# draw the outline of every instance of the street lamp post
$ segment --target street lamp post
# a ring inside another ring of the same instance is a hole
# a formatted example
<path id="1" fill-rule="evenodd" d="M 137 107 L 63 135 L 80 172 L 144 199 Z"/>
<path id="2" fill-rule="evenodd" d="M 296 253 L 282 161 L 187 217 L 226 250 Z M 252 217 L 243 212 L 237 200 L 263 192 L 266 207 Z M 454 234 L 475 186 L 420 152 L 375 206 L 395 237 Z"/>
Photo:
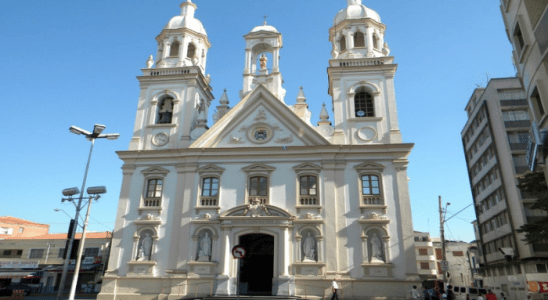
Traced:
<path id="1" fill-rule="evenodd" d="M 76 210 L 75 221 L 71 231 L 73 233 L 69 237 L 69 242 L 65 253 L 69 255 L 69 258 L 65 257 L 64 267 L 60 282 L 57 300 L 61 299 L 65 285 L 69 262 L 75 235 L 77 228 L 80 211 L 84 208 L 82 204 L 84 197 L 83 196 L 91 158 L 95 140 L 99 138 L 105 138 L 109 140 L 117 140 L 120 134 L 101 134 L 106 127 L 105 125 L 95 124 L 93 133 L 74 126 L 69 127 L 69 131 L 78 135 L 83 135 L 92 143 L 90 148 L 82 185 L 82 188 L 79 192 L 78 188 L 72 188 L 63 190 L 63 195 L 70 197 L 67 199 L 62 199 L 71 201 L 73 195 L 80 193 L 78 204 L 75 204 Z M 81 250 L 83 250 L 83 241 L 81 242 L 79 249 L 79 256 L 76 260 L 76 265 L 69 299 L 74 300 L 74 292 L 76 287 L 81 259 Z M 81 240 L 85 239 L 86 227 L 91 205 L 92 198 L 98 199 L 98 195 L 101 190 L 93 190 L 88 188 L 88 194 L 95 194 L 95 197 L 88 197 L 89 200 L 87 213 Z M 107 192 L 105 188 L 103 192 Z"/>

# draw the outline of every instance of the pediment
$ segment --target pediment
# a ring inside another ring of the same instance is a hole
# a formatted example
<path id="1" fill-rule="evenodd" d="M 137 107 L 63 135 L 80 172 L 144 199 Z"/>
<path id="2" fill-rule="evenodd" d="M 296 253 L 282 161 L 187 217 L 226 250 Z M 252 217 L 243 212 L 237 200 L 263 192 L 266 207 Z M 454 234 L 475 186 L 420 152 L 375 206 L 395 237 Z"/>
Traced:
<path id="1" fill-rule="evenodd" d="M 322 166 L 311 163 L 304 163 L 294 167 L 292 168 L 297 172 L 313 172 L 320 173 L 323 168 Z"/>
<path id="2" fill-rule="evenodd" d="M 260 205 L 255 207 L 252 205 L 241 205 L 225 211 L 220 214 L 219 219 L 222 220 L 226 218 L 236 217 L 241 218 L 264 218 L 273 217 L 282 218 L 293 219 L 295 218 L 292 214 L 285 210 L 276 206 L 270 205 Z"/>
<path id="3" fill-rule="evenodd" d="M 170 171 L 164 168 L 159 166 L 154 166 L 156 167 L 150 167 L 140 172 L 143 173 L 145 177 L 154 176 L 160 176 L 165 177 Z"/>
<path id="4" fill-rule="evenodd" d="M 215 173 L 220 175 L 226 170 L 223 168 L 215 165 L 209 164 L 211 165 L 206 165 L 197 169 L 197 172 L 200 174 L 211 173 Z"/>
<path id="5" fill-rule="evenodd" d="M 385 166 L 377 163 L 369 162 L 365 162 L 367 163 L 363 163 L 354 167 L 358 173 L 364 171 L 380 171 L 384 170 Z"/>
<path id="6" fill-rule="evenodd" d="M 270 173 L 276 169 L 275 167 L 267 166 L 269 165 L 259 164 L 255 164 L 242 168 L 242 172 L 243 171 L 247 173 L 258 172 Z"/>
<path id="7" fill-rule="evenodd" d="M 261 147 L 307 146 L 331 145 L 330 143 L 311 126 L 296 115 L 286 104 L 281 101 L 262 85 L 258 85 L 254 90 L 245 97 L 223 117 L 219 120 L 188 148 L 228 148 Z"/>

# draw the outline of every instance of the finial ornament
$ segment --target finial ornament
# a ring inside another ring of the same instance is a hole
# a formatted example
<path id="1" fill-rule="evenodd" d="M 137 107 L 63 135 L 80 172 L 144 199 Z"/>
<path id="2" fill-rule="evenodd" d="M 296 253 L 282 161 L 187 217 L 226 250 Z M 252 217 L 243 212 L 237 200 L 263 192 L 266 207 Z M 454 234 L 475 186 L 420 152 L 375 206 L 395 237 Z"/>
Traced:
<path id="1" fill-rule="evenodd" d="M 268 25 L 267 24 L 267 16 L 266 15 L 262 18 L 264 18 L 264 26 Z"/>

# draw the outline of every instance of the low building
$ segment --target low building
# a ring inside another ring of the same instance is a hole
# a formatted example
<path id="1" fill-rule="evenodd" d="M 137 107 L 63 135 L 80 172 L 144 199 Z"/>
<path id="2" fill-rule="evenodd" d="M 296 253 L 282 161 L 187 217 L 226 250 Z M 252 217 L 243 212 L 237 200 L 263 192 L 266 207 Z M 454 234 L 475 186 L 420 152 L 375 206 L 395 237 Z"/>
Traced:
<path id="1" fill-rule="evenodd" d="M 0 216 L 0 238 L 25 237 L 41 236 L 49 233 L 49 225 L 37 223 L 13 217 L 9 216 Z"/>
<path id="2" fill-rule="evenodd" d="M 0 286 L 5 286 L 16 283 L 28 284 L 43 293 L 54 292 L 58 290 L 64 264 L 64 255 L 67 238 L 66 232 L 59 234 L 46 234 L 41 236 L 0 238 Z M 87 232 L 77 290 L 87 289 L 87 291 L 99 290 L 103 272 L 110 249 L 112 232 Z M 71 260 L 65 288 L 69 289 L 74 271 L 75 260 Z M 81 233 L 77 233 L 75 239 L 81 239 Z"/>
<path id="3" fill-rule="evenodd" d="M 447 283 L 456 286 L 481 286 L 481 278 L 477 273 L 478 264 L 474 250 L 476 247 L 474 243 L 470 243 L 459 241 L 446 241 L 446 259 L 448 263 L 447 272 Z M 414 234 L 417 264 L 419 275 L 424 285 L 430 286 L 424 282 L 433 282 L 443 280 L 443 271 L 442 262 L 443 260 L 441 238 L 431 238 L 429 233 L 415 231 Z"/>

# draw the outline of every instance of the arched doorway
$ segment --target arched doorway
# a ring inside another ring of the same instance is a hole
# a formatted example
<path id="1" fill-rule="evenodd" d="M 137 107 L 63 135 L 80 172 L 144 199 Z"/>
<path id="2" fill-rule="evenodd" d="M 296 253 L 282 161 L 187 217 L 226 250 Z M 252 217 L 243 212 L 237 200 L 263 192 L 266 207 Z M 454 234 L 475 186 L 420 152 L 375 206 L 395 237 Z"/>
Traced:
<path id="1" fill-rule="evenodd" d="M 246 257 L 239 262 L 239 292 L 243 295 L 272 295 L 272 282 L 274 270 L 274 237 L 266 234 L 249 234 L 240 236 L 238 243 L 246 249 Z"/>

